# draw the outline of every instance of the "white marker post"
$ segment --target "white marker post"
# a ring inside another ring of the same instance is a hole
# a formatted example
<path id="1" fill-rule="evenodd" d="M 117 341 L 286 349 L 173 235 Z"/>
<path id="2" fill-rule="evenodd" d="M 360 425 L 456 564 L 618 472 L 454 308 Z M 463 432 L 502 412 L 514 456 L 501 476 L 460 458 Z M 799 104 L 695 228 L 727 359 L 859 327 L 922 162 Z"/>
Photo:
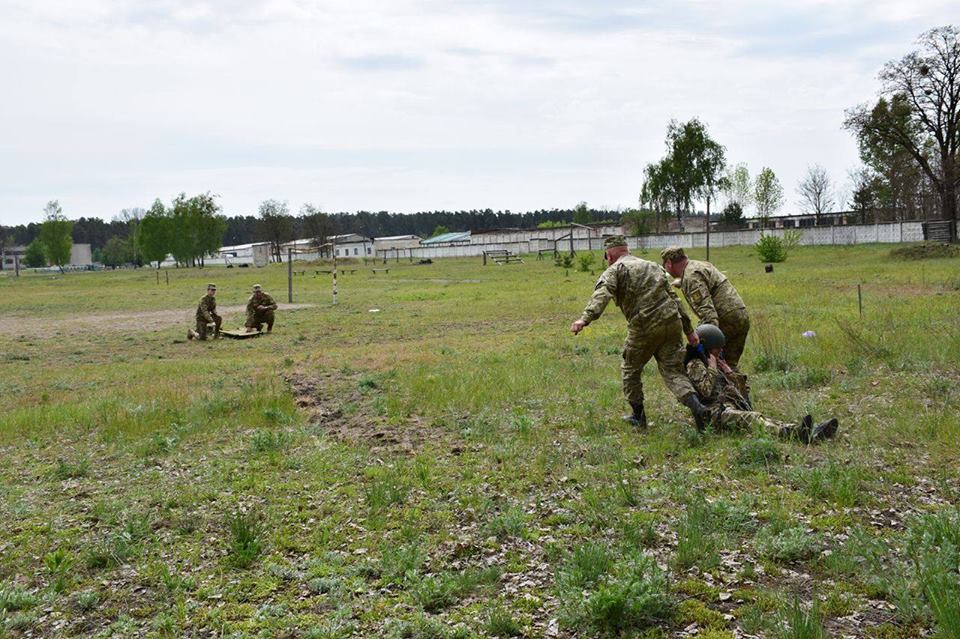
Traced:
<path id="1" fill-rule="evenodd" d="M 337 296 L 338 292 L 337 287 L 337 258 L 335 238 L 332 241 L 333 260 L 332 299 L 333 306 L 337 304 Z"/>

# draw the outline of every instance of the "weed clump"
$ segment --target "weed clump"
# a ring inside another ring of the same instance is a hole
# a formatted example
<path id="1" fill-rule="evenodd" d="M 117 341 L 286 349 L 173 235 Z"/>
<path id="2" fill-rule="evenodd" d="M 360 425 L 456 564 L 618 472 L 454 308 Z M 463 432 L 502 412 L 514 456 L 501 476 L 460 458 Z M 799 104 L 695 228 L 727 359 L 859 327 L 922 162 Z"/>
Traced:
<path id="1" fill-rule="evenodd" d="M 797 526 L 787 528 L 778 531 L 776 526 L 769 526 L 760 530 L 756 538 L 757 549 L 762 557 L 781 563 L 791 563 L 811 558 L 819 549 L 817 542 L 803 527 Z"/>
<path id="2" fill-rule="evenodd" d="M 737 452 L 733 462 L 741 468 L 754 469 L 764 469 L 782 463 L 784 457 L 779 445 L 769 437 L 756 437 L 745 440 L 738 445 Z"/>
<path id="3" fill-rule="evenodd" d="M 674 610 L 674 601 L 670 593 L 666 577 L 649 556 L 641 554 L 631 556 L 618 563 L 610 563 L 600 576 L 596 570 L 585 571 L 585 560 L 588 554 L 575 555 L 562 566 L 558 578 L 559 597 L 561 602 L 560 621 L 572 630 L 588 631 L 612 638 L 650 628 L 670 618 Z"/>
<path id="4" fill-rule="evenodd" d="M 244 569 L 249 567 L 261 553 L 262 545 L 260 538 L 262 534 L 260 523 L 256 517 L 250 513 L 245 514 L 237 512 L 227 521 L 230 533 L 229 553 L 228 560 L 235 567 Z"/>

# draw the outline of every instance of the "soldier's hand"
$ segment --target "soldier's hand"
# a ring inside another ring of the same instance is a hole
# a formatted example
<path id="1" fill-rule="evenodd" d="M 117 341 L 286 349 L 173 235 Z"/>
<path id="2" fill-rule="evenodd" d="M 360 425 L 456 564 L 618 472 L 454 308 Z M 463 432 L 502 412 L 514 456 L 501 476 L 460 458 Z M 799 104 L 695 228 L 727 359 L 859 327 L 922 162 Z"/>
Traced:
<path id="1" fill-rule="evenodd" d="M 574 334 L 577 334 L 582 331 L 586 324 L 583 320 L 577 320 L 572 323 L 570 331 Z"/>
<path id="2" fill-rule="evenodd" d="M 709 355 L 708 356 L 708 367 L 712 368 L 716 368 L 717 366 L 717 359 L 715 355 L 711 354 Z"/>
<path id="3" fill-rule="evenodd" d="M 688 332 L 687 337 L 688 341 L 691 345 L 696 346 L 700 343 L 700 339 L 696 331 L 693 331 L 689 333 Z"/>

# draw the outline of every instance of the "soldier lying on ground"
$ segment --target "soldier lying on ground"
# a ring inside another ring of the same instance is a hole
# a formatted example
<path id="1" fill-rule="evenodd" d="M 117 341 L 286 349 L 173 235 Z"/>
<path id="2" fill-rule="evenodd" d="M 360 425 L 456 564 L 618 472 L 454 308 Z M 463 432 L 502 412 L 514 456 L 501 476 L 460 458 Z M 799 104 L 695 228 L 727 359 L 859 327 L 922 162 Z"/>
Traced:
<path id="1" fill-rule="evenodd" d="M 743 392 L 745 376 L 731 368 L 724 360 L 723 351 L 725 336 L 718 327 L 705 323 L 696 329 L 700 339 L 700 347 L 688 346 L 685 367 L 689 378 L 699 395 L 708 412 L 708 423 L 718 430 L 739 431 L 750 430 L 759 427 L 768 433 L 782 438 L 794 439 L 807 443 L 834 437 L 838 428 L 838 419 L 832 418 L 815 426 L 810 415 L 804 416 L 800 423 L 788 423 L 767 417 L 755 411 Z"/>
<path id="2" fill-rule="evenodd" d="M 263 325 L 266 324 L 268 333 L 272 332 L 272 327 L 275 319 L 274 312 L 277 308 L 277 305 L 271 296 L 262 291 L 262 286 L 256 283 L 253 287 L 253 291 L 246 307 L 246 332 L 258 332 L 262 331 Z"/>
<path id="3" fill-rule="evenodd" d="M 208 336 L 210 329 L 214 328 L 213 338 L 218 339 L 220 335 L 220 330 L 222 322 L 222 317 L 216 314 L 216 302 L 215 297 L 217 289 L 216 285 L 211 283 L 207 287 L 207 292 L 205 296 L 200 299 L 196 313 L 196 330 L 188 329 L 187 338 L 192 339 L 206 340 Z"/>

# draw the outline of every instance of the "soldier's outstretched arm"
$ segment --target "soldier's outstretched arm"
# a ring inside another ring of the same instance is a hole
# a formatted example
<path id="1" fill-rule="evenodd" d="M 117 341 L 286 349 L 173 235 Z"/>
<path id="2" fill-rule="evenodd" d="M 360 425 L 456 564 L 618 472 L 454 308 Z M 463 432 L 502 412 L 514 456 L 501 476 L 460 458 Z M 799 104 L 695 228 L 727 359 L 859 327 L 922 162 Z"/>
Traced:
<path id="1" fill-rule="evenodd" d="M 695 335 L 694 330 L 690 316 L 686 312 L 680 299 L 674 288 L 670 283 L 669 275 L 663 270 L 664 279 L 667 283 L 666 288 L 668 293 L 675 303 L 680 316 L 684 334 L 693 342 L 690 336 Z"/>
<path id="2" fill-rule="evenodd" d="M 579 320 L 585 326 L 599 318 L 603 313 L 609 302 L 616 296 L 617 290 L 617 277 L 616 266 L 611 266 L 601 275 L 596 284 L 594 291 Z"/>

